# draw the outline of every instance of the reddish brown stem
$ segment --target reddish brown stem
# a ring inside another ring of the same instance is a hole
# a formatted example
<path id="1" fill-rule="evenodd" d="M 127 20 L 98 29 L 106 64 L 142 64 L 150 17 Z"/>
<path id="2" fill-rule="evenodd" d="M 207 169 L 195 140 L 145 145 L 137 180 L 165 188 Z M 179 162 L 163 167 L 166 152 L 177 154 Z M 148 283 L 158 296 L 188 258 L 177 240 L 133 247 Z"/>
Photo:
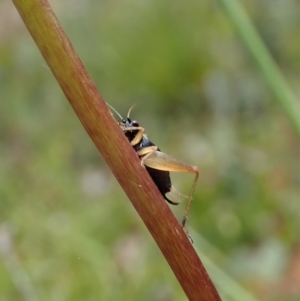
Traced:
<path id="1" fill-rule="evenodd" d="M 51 8 L 46 0 L 13 0 L 16 7 L 26 26 L 78 117 L 89 135 L 126 193 L 164 255 L 185 292 L 189 300 L 200 301 L 210 301 L 221 300 L 206 271 L 191 244 L 177 221 L 146 171 L 141 165 L 139 159 L 110 113 L 106 105 L 62 29 Z"/>

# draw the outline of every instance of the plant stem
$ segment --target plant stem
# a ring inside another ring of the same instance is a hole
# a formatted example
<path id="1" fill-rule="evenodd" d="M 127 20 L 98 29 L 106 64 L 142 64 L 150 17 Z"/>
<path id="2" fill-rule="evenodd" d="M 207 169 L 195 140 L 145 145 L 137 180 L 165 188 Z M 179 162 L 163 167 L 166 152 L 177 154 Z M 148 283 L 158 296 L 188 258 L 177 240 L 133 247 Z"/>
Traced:
<path id="1" fill-rule="evenodd" d="M 13 0 L 16 7 L 26 26 L 51 70 L 82 124 L 126 193 L 164 255 L 186 294 L 189 300 L 200 301 L 214 301 L 221 300 L 200 260 L 190 242 L 147 172 L 142 166 L 138 157 L 115 121 L 69 41 L 62 29 L 51 8 L 46 0 Z"/>

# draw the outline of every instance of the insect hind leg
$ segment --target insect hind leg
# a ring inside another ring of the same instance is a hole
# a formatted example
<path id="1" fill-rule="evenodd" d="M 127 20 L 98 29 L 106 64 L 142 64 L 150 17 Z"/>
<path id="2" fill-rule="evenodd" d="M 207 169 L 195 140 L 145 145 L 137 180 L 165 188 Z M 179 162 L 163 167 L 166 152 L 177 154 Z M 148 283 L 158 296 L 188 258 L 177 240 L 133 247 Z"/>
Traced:
<path id="1" fill-rule="evenodd" d="M 143 153 L 138 154 L 144 156 L 142 159 L 142 163 L 147 166 L 152 168 L 171 172 L 194 173 L 195 177 L 190 192 L 187 203 L 182 222 L 182 226 L 184 229 L 187 221 L 191 203 L 194 192 L 198 179 L 199 175 L 199 171 L 198 167 L 185 164 L 185 163 L 180 162 L 174 158 L 164 153 L 159 151 L 155 151 L 155 147 L 150 147 L 143 150 Z"/>
<path id="2" fill-rule="evenodd" d="M 182 222 L 182 226 L 185 230 L 185 226 L 188 219 L 188 215 L 190 208 L 190 206 L 194 192 L 198 179 L 199 175 L 199 169 L 197 167 L 193 166 L 190 166 L 193 168 L 195 175 L 195 177 L 193 183 L 188 199 L 186 207 L 183 218 Z"/>

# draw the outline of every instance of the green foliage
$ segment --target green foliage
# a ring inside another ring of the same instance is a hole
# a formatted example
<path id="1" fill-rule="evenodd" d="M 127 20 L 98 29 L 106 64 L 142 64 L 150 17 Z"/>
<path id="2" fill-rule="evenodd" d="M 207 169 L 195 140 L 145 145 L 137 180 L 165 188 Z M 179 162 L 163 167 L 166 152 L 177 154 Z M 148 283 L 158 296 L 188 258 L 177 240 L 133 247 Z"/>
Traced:
<path id="1" fill-rule="evenodd" d="M 70 4 L 61 1 L 53 7 L 74 46 L 105 99 L 123 115 L 134 102 L 138 103 L 131 114 L 145 127 L 150 139 L 166 152 L 186 162 L 199 166 L 201 173 L 188 224 L 227 256 L 221 257 L 206 250 L 220 268 L 240 281 L 248 291 L 264 300 L 296 300 L 298 291 L 294 289 L 290 271 L 299 254 L 299 143 L 294 130 L 284 112 L 274 100 L 273 92 L 269 89 L 262 74 L 232 26 L 221 6 L 211 2 L 154 1 L 150 2 L 93 1 Z M 151 238 L 69 106 L 22 23 L 13 16 L 13 7 L 2 2 L 0 11 L 1 17 L 6 17 L 6 31 L 0 31 L 0 212 L 0 300 L 184 300 L 184 295 L 177 281 Z M 299 48 L 295 41 L 297 17 L 295 1 L 289 0 L 284 4 L 267 1 L 246 3 L 246 9 L 288 83 L 296 90 L 299 79 Z M 186 195 L 191 185 L 191 177 L 183 175 L 175 176 L 175 186 Z M 184 204 L 173 210 L 181 219 Z"/>

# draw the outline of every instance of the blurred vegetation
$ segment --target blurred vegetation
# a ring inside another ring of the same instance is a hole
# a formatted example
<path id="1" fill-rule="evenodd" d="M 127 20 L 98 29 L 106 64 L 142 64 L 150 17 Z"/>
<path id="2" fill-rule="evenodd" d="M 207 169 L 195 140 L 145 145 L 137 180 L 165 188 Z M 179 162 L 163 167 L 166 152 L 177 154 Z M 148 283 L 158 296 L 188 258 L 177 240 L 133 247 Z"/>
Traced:
<path id="1" fill-rule="evenodd" d="M 188 163 L 199 166 L 201 173 L 187 227 L 196 231 L 194 235 L 195 246 L 235 283 L 260 300 L 298 300 L 300 275 L 299 206 L 299 141 L 295 130 L 282 109 L 274 100 L 274 96 L 246 47 L 240 39 L 221 5 L 215 1 L 192 1 L 184 4 L 180 1 L 51 1 L 53 8 L 82 60 L 105 99 L 124 116 L 131 105 L 137 103 L 131 115 L 145 127 L 150 139 L 164 151 Z M 37 49 L 10 1 L 2 0 L 0 4 L 0 287 L 0 300 L 159 300 L 186 300 L 185 295 L 157 247 L 77 119 Z M 242 3 L 291 89 L 299 94 L 300 49 L 299 40 L 299 4 L 294 0 L 278 1 L 263 0 Z M 191 175 L 174 175 L 175 187 L 187 194 L 193 181 Z M 221 288 L 225 278 L 211 271 L 211 275 L 226 300 L 241 300 L 238 291 L 230 296 Z M 181 220 L 185 204 L 172 209 Z"/>

